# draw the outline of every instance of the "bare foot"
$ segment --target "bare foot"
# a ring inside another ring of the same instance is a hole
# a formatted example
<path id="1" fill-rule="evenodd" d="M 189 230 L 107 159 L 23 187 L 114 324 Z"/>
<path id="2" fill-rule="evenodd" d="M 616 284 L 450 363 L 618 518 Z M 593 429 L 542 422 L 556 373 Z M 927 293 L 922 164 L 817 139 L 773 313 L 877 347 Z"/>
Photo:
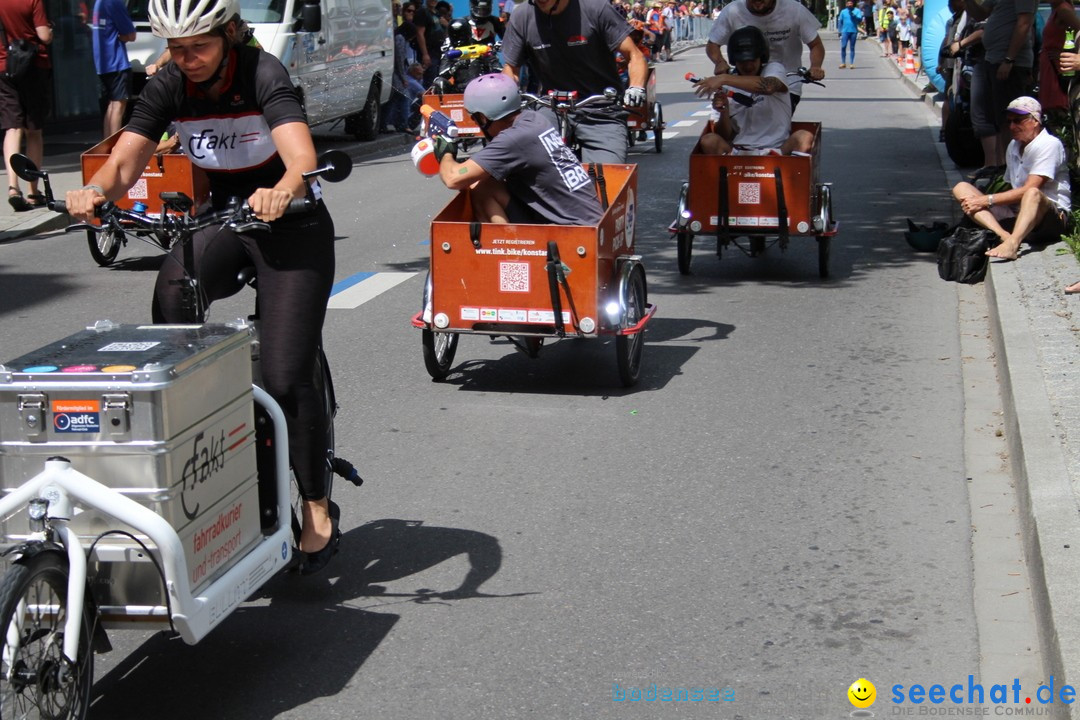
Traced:
<path id="1" fill-rule="evenodd" d="M 986 251 L 986 256 L 1007 260 L 1016 260 L 1018 257 L 1018 248 L 1004 242 L 999 245 Z"/>
<path id="2" fill-rule="evenodd" d="M 1069 285 L 1065 288 L 1065 294 L 1080 294 L 1080 281 L 1079 281 Z"/>

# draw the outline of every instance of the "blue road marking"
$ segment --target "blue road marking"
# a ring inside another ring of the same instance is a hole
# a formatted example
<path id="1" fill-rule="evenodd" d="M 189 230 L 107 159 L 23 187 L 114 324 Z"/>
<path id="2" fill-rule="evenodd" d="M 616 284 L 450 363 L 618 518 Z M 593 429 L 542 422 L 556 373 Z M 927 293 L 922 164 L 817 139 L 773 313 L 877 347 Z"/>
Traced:
<path id="1" fill-rule="evenodd" d="M 376 275 L 376 272 L 360 272 L 346 278 L 334 284 L 331 291 L 331 296 L 335 295 L 355 285 Z"/>

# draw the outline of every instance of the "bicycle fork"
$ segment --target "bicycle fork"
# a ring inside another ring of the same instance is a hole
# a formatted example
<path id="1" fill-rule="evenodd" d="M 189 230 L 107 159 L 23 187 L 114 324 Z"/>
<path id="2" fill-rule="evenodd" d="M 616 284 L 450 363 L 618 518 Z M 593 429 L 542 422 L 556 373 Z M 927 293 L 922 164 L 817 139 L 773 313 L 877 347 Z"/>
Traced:
<path id="1" fill-rule="evenodd" d="M 67 559 L 67 578 L 66 613 L 62 652 L 69 665 L 68 670 L 78 662 L 79 642 L 81 637 L 87 581 L 87 561 L 85 551 L 77 536 L 66 524 L 73 511 L 66 485 L 72 471 L 67 459 L 57 457 L 47 460 L 45 471 L 4 498 L 0 512 L 10 514 L 5 509 L 27 504 L 31 507 L 31 534 L 26 542 L 16 547 L 13 551 L 23 554 L 34 549 L 54 548 L 63 550 Z M 10 649 L 20 646 L 27 605 L 21 600 L 14 620 L 5 631 L 4 658 L 8 667 L 12 668 Z M 58 614 L 62 608 L 56 608 Z"/>

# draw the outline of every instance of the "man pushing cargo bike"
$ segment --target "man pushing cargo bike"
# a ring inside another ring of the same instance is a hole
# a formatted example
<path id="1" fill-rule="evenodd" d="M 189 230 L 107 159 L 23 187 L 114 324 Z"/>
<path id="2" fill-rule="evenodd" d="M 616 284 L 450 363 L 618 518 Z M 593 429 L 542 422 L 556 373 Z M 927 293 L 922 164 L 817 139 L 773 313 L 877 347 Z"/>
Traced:
<path id="1" fill-rule="evenodd" d="M 679 272 L 689 275 L 694 235 L 715 232 L 717 257 L 731 244 L 753 257 L 763 254 L 771 236 L 782 251 L 786 250 L 791 236 L 811 235 L 817 239 L 819 276 L 828 277 L 831 239 L 838 229 L 832 213 L 831 185 L 819 182 L 822 124 L 814 122 L 793 122 L 786 77 L 795 74 L 812 83 L 807 70 L 787 74 L 782 64 L 769 61 L 769 46 L 762 32 L 751 25 L 734 32 L 729 39 L 728 54 L 737 71 L 700 80 L 689 75 L 699 96 L 712 98 L 713 117 L 690 155 L 690 178 L 681 189 L 676 218 L 670 229 L 676 238 Z M 737 237 L 747 237 L 748 247 L 739 243 Z"/>

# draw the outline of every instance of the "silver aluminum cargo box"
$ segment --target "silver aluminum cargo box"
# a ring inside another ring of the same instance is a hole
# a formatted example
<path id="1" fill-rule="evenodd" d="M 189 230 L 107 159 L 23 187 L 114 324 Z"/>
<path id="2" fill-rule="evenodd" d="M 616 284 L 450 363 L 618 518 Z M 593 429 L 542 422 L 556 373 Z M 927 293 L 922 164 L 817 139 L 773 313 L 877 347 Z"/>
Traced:
<path id="1" fill-rule="evenodd" d="M 250 349 L 252 330 L 246 325 L 171 326 L 167 325 L 118 325 L 104 321 L 88 329 L 38 349 L 0 366 L 0 442 L 15 443 L 159 442 L 172 439 L 233 400 L 251 391 Z M 40 408 L 35 405 L 45 399 L 49 402 Z"/>
<path id="2" fill-rule="evenodd" d="M 192 582 L 196 588 L 225 570 L 231 563 L 206 562 L 207 557 L 235 559 L 260 536 L 251 385 L 251 329 L 249 325 L 147 326 L 119 325 L 103 321 L 86 330 L 0 365 L 0 491 L 9 491 L 40 471 L 46 458 L 58 455 L 70 460 L 74 468 L 155 510 L 173 525 L 183 541 L 190 570 L 204 569 Z M 119 525 L 94 509 L 76 514 L 70 526 L 88 541 Z M 0 532 L 5 542 L 17 541 L 28 534 L 25 513 L 0 520 Z M 205 525 L 216 521 L 225 516 L 233 530 L 221 540 L 228 548 L 207 541 Z M 116 556 L 102 546 L 98 559 Z M 131 544 L 117 538 L 109 544 Z"/>

